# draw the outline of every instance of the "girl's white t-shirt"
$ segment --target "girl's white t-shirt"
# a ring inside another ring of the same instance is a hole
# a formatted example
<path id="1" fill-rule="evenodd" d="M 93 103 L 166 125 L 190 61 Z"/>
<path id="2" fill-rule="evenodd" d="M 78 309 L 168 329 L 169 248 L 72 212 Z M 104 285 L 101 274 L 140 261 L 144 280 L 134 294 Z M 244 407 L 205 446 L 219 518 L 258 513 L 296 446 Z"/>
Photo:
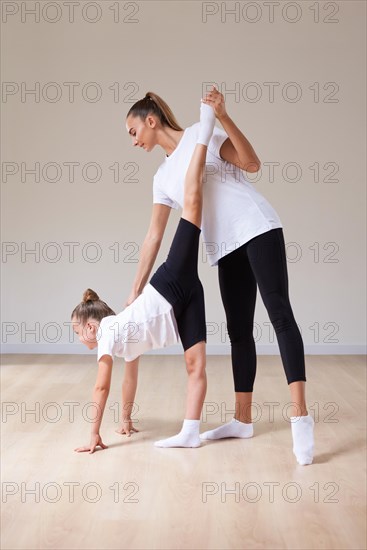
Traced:
<path id="1" fill-rule="evenodd" d="M 98 361 L 104 355 L 123 357 L 128 361 L 132 361 L 149 350 L 163 348 L 180 342 L 177 325 L 172 306 L 152 285 L 147 284 L 142 293 L 136 300 L 117 315 L 107 316 L 102 319 L 97 333 L 98 349 Z"/>
<path id="2" fill-rule="evenodd" d="M 244 172 L 220 158 L 220 148 L 228 136 L 223 130 L 216 127 L 208 147 L 206 162 L 206 174 L 203 187 L 203 198 L 202 233 L 209 260 L 212 265 L 217 265 L 219 259 L 255 237 L 272 229 L 282 227 L 281 221 L 275 210 L 263 196 L 245 179 Z M 178 145 L 171 155 L 165 159 L 156 172 L 153 183 L 153 203 L 163 204 L 176 209 L 183 206 L 185 176 L 198 138 L 199 122 L 185 129 L 184 133 Z"/>

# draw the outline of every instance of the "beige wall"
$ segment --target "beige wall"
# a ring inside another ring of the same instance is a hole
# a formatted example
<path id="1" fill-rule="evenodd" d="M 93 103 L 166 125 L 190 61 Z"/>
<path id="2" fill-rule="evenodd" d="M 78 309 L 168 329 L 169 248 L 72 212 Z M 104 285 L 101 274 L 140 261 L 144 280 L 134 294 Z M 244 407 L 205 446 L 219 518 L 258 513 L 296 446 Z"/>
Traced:
<path id="1" fill-rule="evenodd" d="M 309 353 L 362 353 L 365 339 L 365 2 L 356 1 L 320 2 L 245 2 L 153 1 L 119 2 L 107 0 L 96 2 L 2 2 L 2 95 L 3 133 L 2 156 L 2 342 L 4 352 L 85 352 L 69 335 L 67 326 L 72 308 L 80 301 L 84 289 L 90 285 L 116 310 L 120 310 L 132 284 L 139 250 L 147 228 L 151 210 L 152 178 L 164 155 L 158 148 L 150 154 L 132 148 L 123 124 L 129 105 L 152 89 L 165 98 L 184 127 L 198 120 L 199 100 L 207 82 L 216 82 L 226 97 L 228 112 L 251 141 L 264 165 L 254 184 L 276 208 L 282 220 L 287 245 L 291 301 Z M 204 249 L 200 261 L 200 271 L 206 294 L 209 352 L 225 352 L 228 348 L 224 314 L 219 295 L 216 268 L 209 267 Z M 278 351 L 260 296 L 257 304 L 255 332 L 260 353 Z M 173 211 L 158 261 L 165 257 L 179 214 Z M 39 181 L 28 171 L 39 162 Z M 115 183 L 112 165 L 120 169 L 119 181 Z M 77 163 L 72 181 L 70 163 Z"/>

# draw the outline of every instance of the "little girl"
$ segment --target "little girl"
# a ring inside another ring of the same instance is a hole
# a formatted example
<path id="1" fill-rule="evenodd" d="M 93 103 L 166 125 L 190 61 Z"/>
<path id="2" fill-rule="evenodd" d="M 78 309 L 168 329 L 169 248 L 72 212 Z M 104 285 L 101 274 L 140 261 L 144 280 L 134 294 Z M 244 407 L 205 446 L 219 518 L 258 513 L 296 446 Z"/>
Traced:
<path id="1" fill-rule="evenodd" d="M 71 316 L 74 332 L 79 335 L 79 340 L 90 349 L 98 348 L 98 372 L 92 400 L 97 406 L 96 418 L 92 424 L 90 445 L 74 449 L 79 452 L 86 451 L 93 453 L 97 447 L 106 448 L 100 436 L 100 427 L 110 387 L 111 375 L 114 355 L 124 357 L 126 361 L 122 393 L 123 401 L 123 426 L 119 432 L 129 435 L 131 431 L 138 431 L 132 427 L 131 414 L 137 386 L 138 357 L 147 350 L 161 348 L 178 343 L 180 337 L 184 350 L 188 379 L 185 421 L 181 430 L 176 436 L 154 443 L 160 447 L 200 447 L 199 428 L 200 416 L 206 392 L 205 354 L 206 328 L 203 288 L 198 277 L 197 264 L 202 211 L 202 183 L 207 149 L 215 124 L 215 115 L 211 106 L 202 103 L 198 139 L 185 178 L 183 211 L 166 262 L 161 265 L 137 299 L 117 315 L 90 288 L 84 293 L 83 300 L 74 310 Z"/>

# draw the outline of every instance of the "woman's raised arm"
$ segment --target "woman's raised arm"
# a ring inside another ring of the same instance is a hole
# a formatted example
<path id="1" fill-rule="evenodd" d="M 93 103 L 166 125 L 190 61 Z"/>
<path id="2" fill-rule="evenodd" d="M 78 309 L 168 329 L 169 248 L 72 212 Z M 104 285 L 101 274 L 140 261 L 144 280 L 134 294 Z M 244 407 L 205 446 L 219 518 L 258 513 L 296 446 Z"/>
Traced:
<path id="1" fill-rule="evenodd" d="M 126 302 L 126 306 L 132 303 L 141 293 L 146 284 L 157 256 L 166 227 L 171 209 L 169 206 L 161 204 L 153 204 L 152 214 L 149 227 L 141 249 L 137 271 L 130 294 Z"/>
<path id="2" fill-rule="evenodd" d="M 261 164 L 259 159 L 250 143 L 226 112 L 224 97 L 214 86 L 213 90 L 207 94 L 203 101 L 207 104 L 212 106 L 217 118 L 223 127 L 229 138 L 223 144 L 220 150 L 220 154 L 222 159 L 248 172 L 255 172 L 259 171 Z"/>

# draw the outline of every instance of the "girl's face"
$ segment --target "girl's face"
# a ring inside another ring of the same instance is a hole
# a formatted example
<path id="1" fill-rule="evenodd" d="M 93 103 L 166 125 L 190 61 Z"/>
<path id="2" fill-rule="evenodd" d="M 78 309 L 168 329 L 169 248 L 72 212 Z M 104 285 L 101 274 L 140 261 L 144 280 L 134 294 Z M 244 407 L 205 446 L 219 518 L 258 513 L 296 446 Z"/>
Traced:
<path id="1" fill-rule="evenodd" d="M 126 128 L 128 132 L 132 139 L 133 146 L 138 146 L 149 152 L 157 145 L 157 120 L 152 116 L 148 115 L 144 121 L 139 117 L 135 117 L 131 115 L 126 119 Z"/>
<path id="2" fill-rule="evenodd" d="M 73 317 L 72 322 L 73 330 L 78 336 L 80 342 L 88 347 L 88 349 L 94 349 L 98 346 L 97 335 L 98 327 L 98 323 L 92 320 L 88 320 L 86 324 L 84 325 L 79 321 Z"/>

